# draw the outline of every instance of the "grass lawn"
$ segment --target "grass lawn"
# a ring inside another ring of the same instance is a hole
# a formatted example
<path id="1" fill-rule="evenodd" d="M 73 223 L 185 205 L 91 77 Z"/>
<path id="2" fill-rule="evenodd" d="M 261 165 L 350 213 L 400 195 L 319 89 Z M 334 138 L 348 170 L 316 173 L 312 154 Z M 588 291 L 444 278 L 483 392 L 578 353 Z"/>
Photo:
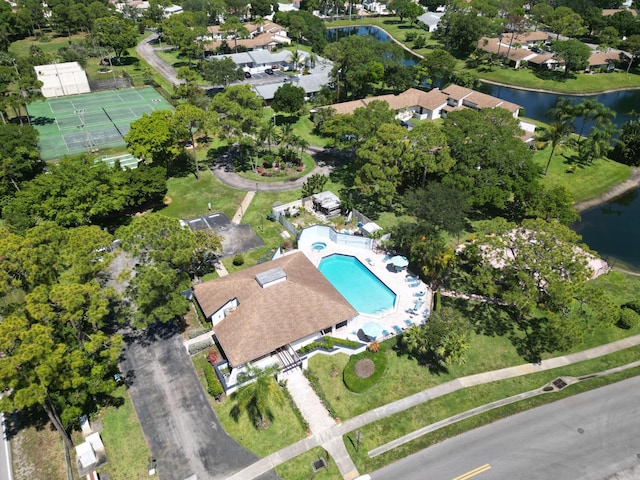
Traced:
<path id="1" fill-rule="evenodd" d="M 104 469 L 109 472 L 109 477 L 115 480 L 139 479 L 148 477 L 147 463 L 150 456 L 149 449 L 134 409 L 124 386 L 120 387 L 114 395 L 123 399 L 124 403 L 118 407 L 109 407 L 102 413 L 101 418 L 103 429 L 101 434 L 106 450 L 109 462 Z"/>
<path id="2" fill-rule="evenodd" d="M 282 478 L 286 480 L 307 480 L 312 477 L 315 480 L 332 480 L 340 478 L 340 473 L 332 457 L 322 447 L 317 447 L 282 464 L 276 468 L 276 473 Z M 314 475 L 311 463 L 320 458 L 324 458 L 327 463 L 327 469 L 323 469 L 319 471 Z"/>
<path id="3" fill-rule="evenodd" d="M 395 344 L 397 337 L 382 343 L 387 350 L 388 360 L 387 370 L 381 381 L 360 395 L 346 389 L 341 375 L 333 377 L 329 374 L 334 367 L 342 371 L 350 358 L 344 354 L 338 354 L 333 356 L 317 355 L 311 358 L 309 362 L 310 367 L 317 375 L 325 395 L 335 411 L 336 416 L 344 420 L 390 402 L 400 399 L 427 388 L 467 375 L 523 363 L 522 359 L 517 355 L 509 340 L 503 337 L 489 337 L 473 334 L 466 365 L 452 366 L 449 372 L 437 375 L 429 372 L 428 368 L 405 356 L 400 356 L 390 347 Z"/>
<path id="4" fill-rule="evenodd" d="M 223 212 L 231 219 L 247 193 L 245 191 L 234 189 L 219 182 L 211 172 L 205 170 L 200 172 L 200 179 L 196 180 L 193 175 L 176 178 L 169 178 L 167 195 L 171 198 L 171 203 L 162 210 L 162 214 L 175 218 L 186 219 L 210 213 L 208 209 L 208 202 L 212 204 L 212 211 Z"/>
<path id="5" fill-rule="evenodd" d="M 599 277 L 591 281 L 596 285 L 602 287 L 610 296 L 617 305 L 621 305 L 632 300 L 638 299 L 638 292 L 640 292 L 640 277 L 622 272 L 613 270 L 607 274 Z"/>
<path id="6" fill-rule="evenodd" d="M 263 110 L 263 119 L 267 121 L 273 121 L 275 115 L 276 126 L 279 127 L 288 123 L 292 125 L 293 133 L 303 138 L 309 142 L 310 145 L 325 147 L 329 139 L 313 134 L 314 125 L 307 113 L 297 116 L 280 113 L 276 113 L 271 107 L 265 107 Z"/>
<path id="7" fill-rule="evenodd" d="M 234 438 L 245 447 L 259 456 L 263 457 L 300 440 L 306 436 L 305 428 L 301 425 L 290 405 L 286 402 L 282 405 L 273 405 L 273 412 L 274 418 L 269 428 L 261 431 L 257 430 L 244 411 L 236 420 L 230 415 L 235 402 L 229 397 L 221 403 L 209 397 L 212 405 L 224 429 Z M 206 390 L 206 381 L 203 374 L 203 368 L 211 368 L 206 360 L 206 351 L 192 358 L 198 375 Z"/>
<path id="8" fill-rule="evenodd" d="M 510 68 L 495 68 L 491 71 L 480 71 L 474 70 L 480 78 L 500 83 L 534 89 L 538 89 L 571 94 L 583 94 L 599 92 L 606 90 L 640 87 L 640 74 L 620 72 L 596 74 L 576 74 L 566 80 L 560 75 L 551 79 L 545 79 L 535 75 L 535 71 L 529 68 L 521 68 L 517 70 Z"/>
<path id="9" fill-rule="evenodd" d="M 562 185 L 569 189 L 577 203 L 581 201 L 596 197 L 607 191 L 613 186 L 626 180 L 630 177 L 631 171 L 628 166 L 606 159 L 595 159 L 591 165 L 585 165 L 576 163 L 572 160 L 577 153 L 567 148 L 558 147 L 554 153 L 549 169 L 548 175 L 542 177 L 543 184 L 548 187 Z M 544 170 L 548 160 L 551 149 L 549 144 L 545 149 L 536 152 L 533 157 L 534 162 Z M 570 169 L 575 166 L 575 170 Z"/>
<path id="10" fill-rule="evenodd" d="M 603 357 L 547 371 L 463 389 L 417 406 L 369 425 L 362 428 L 362 443 L 358 452 L 352 446 L 353 431 L 345 436 L 345 442 L 352 458 L 361 473 L 374 470 L 422 449 L 463 432 L 491 422 L 503 417 L 616 381 L 640 374 L 640 368 L 636 368 L 614 375 L 584 381 L 558 392 L 539 396 L 479 415 L 429 434 L 379 456 L 370 459 L 367 454 L 368 451 L 419 428 L 487 403 L 541 387 L 559 376 L 579 376 L 598 372 L 637 360 L 640 351 L 640 347 L 634 347 Z"/>
<path id="11" fill-rule="evenodd" d="M 297 171 L 293 168 L 293 172 L 287 173 L 281 176 L 276 176 L 268 177 L 260 175 L 252 170 L 238 171 L 237 174 L 242 177 L 247 179 L 265 183 L 284 181 L 289 181 L 297 179 L 311 172 L 315 166 L 315 162 L 311 156 L 303 152 L 302 159 L 304 167 L 302 171 Z M 282 171 L 277 173 L 283 173 Z"/>
<path id="12" fill-rule="evenodd" d="M 42 412 L 42 424 L 37 426 L 27 426 L 20 428 L 16 435 L 11 438 L 11 456 L 13 472 L 15 480 L 67 480 L 63 443 L 58 433 L 46 419 L 46 415 Z"/>

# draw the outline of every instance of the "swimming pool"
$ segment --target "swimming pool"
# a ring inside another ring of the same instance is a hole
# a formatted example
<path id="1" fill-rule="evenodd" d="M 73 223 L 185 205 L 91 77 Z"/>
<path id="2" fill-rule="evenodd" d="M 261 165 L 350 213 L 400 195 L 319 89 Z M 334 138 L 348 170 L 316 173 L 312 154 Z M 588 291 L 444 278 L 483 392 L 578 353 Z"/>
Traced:
<path id="1" fill-rule="evenodd" d="M 329 281 L 358 312 L 369 314 L 381 313 L 394 307 L 396 298 L 395 293 L 390 289 L 373 274 L 356 258 L 352 256 L 333 254 L 322 259 L 318 267 L 320 271 Z"/>

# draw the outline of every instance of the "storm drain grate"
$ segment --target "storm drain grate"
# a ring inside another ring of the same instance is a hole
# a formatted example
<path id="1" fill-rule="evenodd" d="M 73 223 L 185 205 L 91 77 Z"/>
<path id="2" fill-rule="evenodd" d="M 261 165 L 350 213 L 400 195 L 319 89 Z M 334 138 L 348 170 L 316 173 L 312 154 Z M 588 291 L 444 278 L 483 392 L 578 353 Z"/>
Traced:
<path id="1" fill-rule="evenodd" d="M 567 386 L 567 383 L 563 380 L 560 378 L 557 379 L 552 382 L 552 383 L 556 388 L 560 390 Z"/>
<path id="2" fill-rule="evenodd" d="M 314 473 L 324 468 L 327 468 L 327 464 L 323 458 L 318 458 L 318 459 L 312 462 L 312 466 Z"/>

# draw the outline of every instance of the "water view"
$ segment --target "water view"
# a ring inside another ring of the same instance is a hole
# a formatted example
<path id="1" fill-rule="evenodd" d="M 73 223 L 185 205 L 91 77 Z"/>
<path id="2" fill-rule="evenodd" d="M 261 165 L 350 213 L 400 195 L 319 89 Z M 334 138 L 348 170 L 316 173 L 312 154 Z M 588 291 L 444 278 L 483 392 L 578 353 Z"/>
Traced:
<path id="1" fill-rule="evenodd" d="M 524 116 L 540 121 L 547 122 L 552 118 L 547 114 L 548 110 L 554 107 L 558 98 L 562 96 L 572 98 L 575 103 L 579 103 L 588 98 L 592 98 L 616 112 L 615 124 L 619 127 L 624 123 L 632 119 L 629 113 L 640 105 L 640 90 L 630 90 L 613 92 L 590 96 L 574 96 L 535 92 L 516 89 L 515 88 L 483 84 L 483 91 L 497 97 L 519 105 L 524 108 Z"/>
<path id="2" fill-rule="evenodd" d="M 581 213 L 581 220 L 571 227 L 582 236 L 584 242 L 599 253 L 601 257 L 608 261 L 610 265 L 621 263 L 631 269 L 640 271 L 640 227 L 638 220 L 640 216 L 640 189 L 634 189 L 622 195 L 603 204 Z"/>

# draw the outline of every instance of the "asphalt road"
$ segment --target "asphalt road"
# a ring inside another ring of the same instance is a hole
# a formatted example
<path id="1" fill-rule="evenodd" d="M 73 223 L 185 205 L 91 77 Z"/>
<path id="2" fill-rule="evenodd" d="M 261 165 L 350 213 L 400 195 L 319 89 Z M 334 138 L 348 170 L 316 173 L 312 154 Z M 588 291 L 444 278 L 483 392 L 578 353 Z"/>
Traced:
<path id="1" fill-rule="evenodd" d="M 640 376 L 578 395 L 516 415 L 466 433 L 424 450 L 373 473 L 372 480 L 436 480 L 445 479 L 466 480 L 471 478 L 480 480 L 527 479 L 582 480 L 612 478 L 627 479 L 640 479 Z"/>
<path id="2" fill-rule="evenodd" d="M 128 344 L 120 362 L 120 367 L 128 385 L 131 398 L 152 454 L 156 461 L 158 476 L 161 480 L 183 480 L 195 475 L 202 480 L 223 479 L 257 460 L 256 456 L 239 445 L 224 431 L 208 401 L 187 353 L 182 344 L 182 338 L 169 330 L 160 330 L 148 335 L 138 336 L 136 340 Z M 271 472 L 261 477 L 265 480 L 278 478 Z"/>

